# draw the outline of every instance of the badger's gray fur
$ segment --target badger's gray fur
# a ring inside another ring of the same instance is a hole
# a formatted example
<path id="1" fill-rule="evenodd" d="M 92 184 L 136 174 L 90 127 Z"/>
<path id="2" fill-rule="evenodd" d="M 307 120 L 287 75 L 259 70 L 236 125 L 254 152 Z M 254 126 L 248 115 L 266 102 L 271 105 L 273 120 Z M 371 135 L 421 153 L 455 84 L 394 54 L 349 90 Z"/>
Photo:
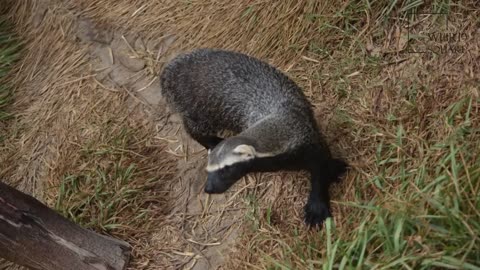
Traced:
<path id="1" fill-rule="evenodd" d="M 346 169 L 346 163 L 331 156 L 330 152 L 321 135 L 314 119 L 310 104 L 298 86 L 290 79 L 272 66 L 254 58 L 240 53 L 216 49 L 198 49 L 190 53 L 179 55 L 166 66 L 160 77 L 162 93 L 173 110 L 182 116 L 185 129 L 193 138 L 209 150 L 208 177 L 205 191 L 209 193 L 222 193 L 247 173 L 259 171 L 306 170 L 310 172 L 312 189 L 305 210 L 305 220 L 309 225 L 320 225 L 330 214 L 328 189 L 331 182 L 335 181 Z M 225 130 L 232 131 L 238 135 L 225 139 L 219 138 L 218 134 Z"/>

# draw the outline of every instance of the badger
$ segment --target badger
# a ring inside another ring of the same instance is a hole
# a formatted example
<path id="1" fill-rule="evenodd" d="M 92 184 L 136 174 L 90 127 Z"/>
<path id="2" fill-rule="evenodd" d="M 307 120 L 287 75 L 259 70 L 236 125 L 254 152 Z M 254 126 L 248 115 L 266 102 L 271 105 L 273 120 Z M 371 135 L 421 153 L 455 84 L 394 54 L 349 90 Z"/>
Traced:
<path id="1" fill-rule="evenodd" d="M 326 218 L 331 216 L 329 193 L 330 184 L 337 181 L 346 170 L 348 166 L 344 161 L 333 157 L 314 119 L 312 107 L 299 86 L 284 74 L 267 63 L 242 53 L 219 49 L 202 48 L 178 55 L 166 65 L 160 76 L 161 92 L 171 110 L 181 116 L 184 128 L 191 137 L 208 150 L 207 181 L 204 191 L 211 194 L 224 192 L 240 179 L 251 172 L 274 172 L 284 170 L 297 171 L 304 170 L 310 173 L 311 190 L 304 211 L 304 221 L 311 226 L 321 225 Z M 234 136 L 222 138 L 218 134 L 229 130 Z"/>

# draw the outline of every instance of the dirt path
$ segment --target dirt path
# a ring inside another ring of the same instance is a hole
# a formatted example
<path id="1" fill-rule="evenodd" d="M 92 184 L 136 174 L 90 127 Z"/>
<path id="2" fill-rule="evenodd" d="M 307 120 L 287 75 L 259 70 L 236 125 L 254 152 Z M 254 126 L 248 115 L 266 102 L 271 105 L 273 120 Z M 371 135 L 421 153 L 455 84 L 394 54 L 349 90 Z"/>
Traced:
<path id="1" fill-rule="evenodd" d="M 159 40 L 157 45 L 145 44 L 141 37 L 123 33 L 103 31 L 95 28 L 94 24 L 86 20 L 78 20 L 78 36 L 85 42 L 89 43 L 92 67 L 95 70 L 102 71 L 95 77 L 101 85 L 110 89 L 123 89 L 131 94 L 132 98 L 141 100 L 151 113 L 155 113 L 158 118 L 158 138 L 165 140 L 169 143 L 168 153 L 178 158 L 178 181 L 171 193 L 171 197 L 175 199 L 174 210 L 171 214 L 173 223 L 179 225 L 168 232 L 158 232 L 152 236 L 152 248 L 156 247 L 160 250 L 167 250 L 166 255 L 174 268 L 205 269 L 216 269 L 223 261 L 240 225 L 238 221 L 241 217 L 238 212 L 230 210 L 235 202 L 235 197 L 229 195 L 209 196 L 203 193 L 203 187 L 206 177 L 204 170 L 206 157 L 206 152 L 183 132 L 180 121 L 177 117 L 169 115 L 165 103 L 160 94 L 160 89 L 157 75 L 143 57 L 157 51 L 157 58 L 162 57 L 168 59 L 175 55 L 167 50 L 175 39 L 174 35 L 167 36 Z M 165 237 L 164 233 L 172 234 L 176 237 Z M 170 242 L 165 238 L 175 240 Z"/>
<path id="2" fill-rule="evenodd" d="M 40 1 L 32 11 L 32 27 L 37 27 L 44 23 L 51 23 L 44 20 L 46 12 L 55 10 L 56 16 L 69 16 L 73 19 L 72 30 L 67 38 L 73 41 L 82 48 L 87 48 L 88 58 L 83 65 L 87 69 L 81 74 L 75 74 L 79 78 L 86 78 L 103 90 L 115 93 L 127 93 L 130 97 L 126 99 L 125 106 L 133 107 L 139 102 L 143 104 L 143 110 L 151 121 L 155 121 L 157 128 L 156 139 L 168 143 L 167 150 L 163 153 L 177 160 L 177 180 L 169 194 L 173 210 L 166 221 L 145 240 L 149 245 L 148 249 L 158 256 L 150 259 L 143 268 L 157 269 L 161 266 L 169 265 L 171 269 L 215 269 L 221 265 L 235 240 L 243 215 L 239 208 L 235 206 L 238 202 L 237 193 L 235 189 L 225 195 L 207 196 L 203 191 L 206 175 L 205 171 L 206 151 L 190 139 L 183 131 L 180 120 L 175 116 L 170 116 L 165 104 L 160 94 L 160 88 L 158 80 L 159 65 L 176 55 L 169 48 L 176 39 L 174 35 L 166 35 L 153 41 L 146 41 L 140 36 L 124 31 L 112 31 L 113 27 L 106 25 L 99 26 L 87 19 L 77 15 L 76 11 L 65 9 L 60 1 Z M 48 178 L 42 168 L 45 164 L 53 163 L 51 152 L 63 146 L 58 141 L 67 140 L 58 137 L 58 133 L 53 133 L 46 137 L 38 137 L 35 141 L 39 146 L 32 147 L 36 158 L 17 169 L 19 179 L 27 179 L 19 183 L 18 187 L 40 198 L 44 179 Z M 35 173 L 30 177 L 22 172 Z M 53 71 L 46 70 L 45 75 Z M 32 166 L 39 167 L 32 170 Z"/>

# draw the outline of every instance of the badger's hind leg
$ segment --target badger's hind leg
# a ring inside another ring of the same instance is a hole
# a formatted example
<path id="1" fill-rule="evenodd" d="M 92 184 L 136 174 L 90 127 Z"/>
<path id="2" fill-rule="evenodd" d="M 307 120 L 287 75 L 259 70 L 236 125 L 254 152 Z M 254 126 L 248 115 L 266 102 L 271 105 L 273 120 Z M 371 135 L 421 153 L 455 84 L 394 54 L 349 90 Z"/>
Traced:
<path id="1" fill-rule="evenodd" d="M 215 146 L 223 140 L 223 139 L 219 137 L 214 135 L 210 135 L 208 129 L 206 128 L 202 128 L 199 124 L 188 117 L 184 117 L 183 121 L 184 127 L 186 131 L 191 137 L 205 148 L 208 150 L 215 148 Z"/>

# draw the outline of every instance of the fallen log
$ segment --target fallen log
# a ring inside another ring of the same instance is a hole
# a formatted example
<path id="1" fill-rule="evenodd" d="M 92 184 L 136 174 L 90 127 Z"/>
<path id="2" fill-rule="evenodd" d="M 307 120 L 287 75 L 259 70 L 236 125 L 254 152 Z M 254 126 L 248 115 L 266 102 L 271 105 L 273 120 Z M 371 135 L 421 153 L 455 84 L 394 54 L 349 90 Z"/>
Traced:
<path id="1" fill-rule="evenodd" d="M 126 269 L 130 256 L 131 248 L 127 242 L 108 237 L 83 228 L 63 217 L 34 198 L 15 189 L 0 181 L 0 256 L 19 265 L 35 269 L 48 270 L 60 269 L 91 270 L 117 270 Z"/>

